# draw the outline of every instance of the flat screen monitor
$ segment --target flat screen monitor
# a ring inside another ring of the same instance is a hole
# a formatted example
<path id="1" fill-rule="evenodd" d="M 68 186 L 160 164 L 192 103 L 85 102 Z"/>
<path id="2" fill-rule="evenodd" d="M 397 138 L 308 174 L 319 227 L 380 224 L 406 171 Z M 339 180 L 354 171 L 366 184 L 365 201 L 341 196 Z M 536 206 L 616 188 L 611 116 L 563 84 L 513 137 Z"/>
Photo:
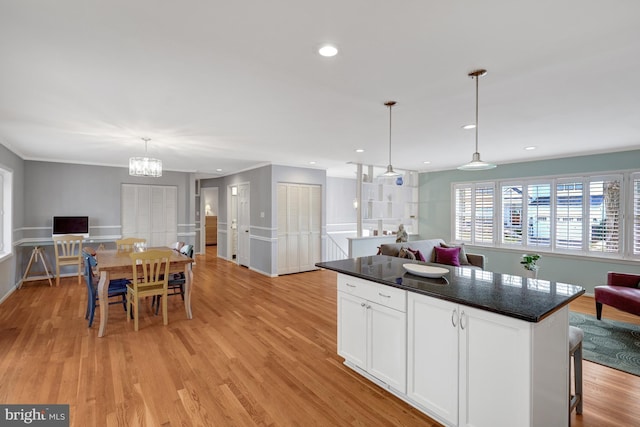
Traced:
<path id="1" fill-rule="evenodd" d="M 52 223 L 52 234 L 54 235 L 66 235 L 64 234 L 80 235 L 86 238 L 89 238 L 89 216 L 54 216 Z"/>

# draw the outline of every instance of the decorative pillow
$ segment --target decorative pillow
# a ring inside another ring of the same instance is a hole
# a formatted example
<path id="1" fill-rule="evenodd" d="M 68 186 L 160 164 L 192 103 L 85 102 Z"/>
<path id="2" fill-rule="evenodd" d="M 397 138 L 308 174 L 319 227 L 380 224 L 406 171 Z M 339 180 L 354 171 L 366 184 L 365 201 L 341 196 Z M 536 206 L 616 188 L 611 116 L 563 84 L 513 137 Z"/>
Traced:
<path id="1" fill-rule="evenodd" d="M 380 249 L 381 255 L 385 255 L 397 257 L 399 254 L 400 249 L 397 246 L 393 245 L 388 245 L 384 244 L 380 246 Z"/>
<path id="2" fill-rule="evenodd" d="M 397 257 L 404 258 L 411 260 L 415 260 L 416 258 L 413 252 L 412 252 L 407 248 L 403 248 L 405 247 L 401 248 Z"/>
<path id="3" fill-rule="evenodd" d="M 441 247 L 446 248 L 454 248 L 458 247 L 460 248 L 459 259 L 460 265 L 470 265 L 465 249 L 464 243 L 460 244 L 453 244 L 441 243 Z"/>
<path id="4" fill-rule="evenodd" d="M 414 250 L 410 248 L 407 248 L 407 250 L 413 254 L 415 258 L 416 259 L 423 262 L 426 262 L 426 260 L 422 253 L 418 250 Z"/>
<path id="5" fill-rule="evenodd" d="M 456 266 L 460 266 L 459 256 L 461 249 L 460 247 L 450 248 L 439 247 L 435 247 L 435 253 L 436 257 L 435 262 L 437 263 Z"/>

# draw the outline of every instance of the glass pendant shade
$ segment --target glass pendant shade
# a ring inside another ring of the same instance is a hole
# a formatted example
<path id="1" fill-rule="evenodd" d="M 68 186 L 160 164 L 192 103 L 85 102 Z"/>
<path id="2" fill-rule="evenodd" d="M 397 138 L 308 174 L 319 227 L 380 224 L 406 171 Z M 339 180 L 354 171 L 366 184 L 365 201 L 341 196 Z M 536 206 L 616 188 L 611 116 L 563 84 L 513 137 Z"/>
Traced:
<path id="1" fill-rule="evenodd" d="M 162 177 L 162 161 L 158 159 L 147 157 L 147 144 L 150 139 L 148 138 L 142 138 L 145 143 L 145 157 L 131 157 L 129 160 L 129 172 L 130 176 L 149 177 Z"/>
<path id="2" fill-rule="evenodd" d="M 482 161 L 480 158 L 480 153 L 477 152 L 473 153 L 471 162 L 458 167 L 457 169 L 462 170 L 468 171 L 485 170 L 496 168 L 496 165 Z"/>

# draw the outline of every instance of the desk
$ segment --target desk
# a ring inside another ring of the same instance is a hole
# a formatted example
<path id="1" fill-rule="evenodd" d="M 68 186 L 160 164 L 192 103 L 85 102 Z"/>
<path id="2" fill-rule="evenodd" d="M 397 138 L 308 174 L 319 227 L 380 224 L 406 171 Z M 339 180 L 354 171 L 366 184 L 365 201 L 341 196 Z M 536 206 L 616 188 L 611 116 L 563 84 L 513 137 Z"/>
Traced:
<path id="1" fill-rule="evenodd" d="M 109 305 L 108 302 L 108 284 L 111 280 L 124 278 L 129 279 L 133 279 L 132 270 L 132 264 L 130 256 L 130 252 L 113 250 L 98 250 L 96 256 L 100 277 L 98 285 L 98 293 L 100 309 L 100 324 L 98 336 L 102 338 L 105 334 L 108 316 Z M 192 319 L 191 302 L 191 295 L 193 275 L 190 266 L 193 260 L 180 252 L 173 250 L 170 260 L 170 273 L 177 273 L 184 272 L 186 279 L 184 293 L 184 299 L 186 314 L 188 319 Z M 168 248 L 148 248 L 151 249 L 170 249 Z M 142 274 L 141 266 L 139 266 L 141 274 Z"/>

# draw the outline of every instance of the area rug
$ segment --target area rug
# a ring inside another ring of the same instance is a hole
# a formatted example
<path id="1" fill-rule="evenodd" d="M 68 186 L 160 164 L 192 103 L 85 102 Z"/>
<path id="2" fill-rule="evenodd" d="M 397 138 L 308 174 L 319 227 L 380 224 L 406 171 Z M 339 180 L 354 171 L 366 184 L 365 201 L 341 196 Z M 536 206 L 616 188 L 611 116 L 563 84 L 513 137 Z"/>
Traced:
<path id="1" fill-rule="evenodd" d="M 579 327 L 584 331 L 583 350 L 583 359 L 632 374 L 640 376 L 640 326 L 606 319 L 598 320 L 593 316 L 575 312 L 570 312 L 569 321 L 570 325 Z"/>

